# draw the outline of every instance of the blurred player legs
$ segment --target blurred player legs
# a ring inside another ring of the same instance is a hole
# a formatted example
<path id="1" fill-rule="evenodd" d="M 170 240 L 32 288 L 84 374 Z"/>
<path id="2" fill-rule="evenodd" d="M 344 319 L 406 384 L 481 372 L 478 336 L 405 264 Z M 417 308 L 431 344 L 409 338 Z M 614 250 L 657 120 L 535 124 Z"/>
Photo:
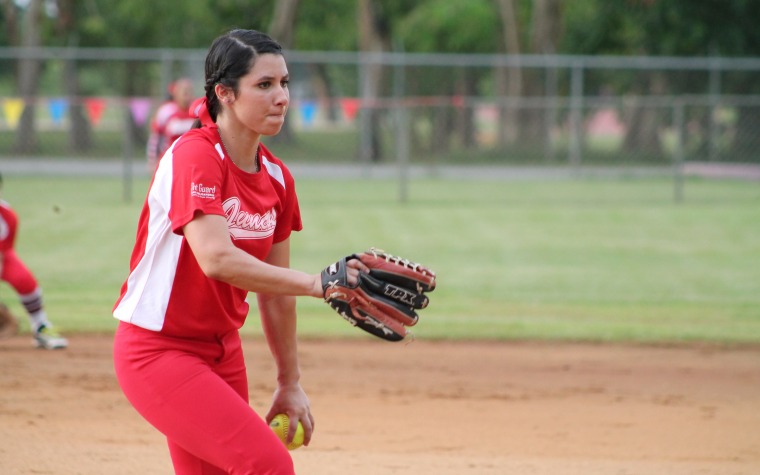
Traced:
<path id="1" fill-rule="evenodd" d="M 33 334 L 37 347 L 47 349 L 60 349 L 68 347 L 68 341 L 60 335 L 50 322 L 45 311 L 42 292 L 34 276 L 31 272 L 16 254 L 14 250 L 10 249 L 2 252 L 2 270 L 0 274 L 0 280 L 7 282 L 16 292 L 22 305 L 27 312 L 30 323 L 30 328 Z"/>
<path id="2" fill-rule="evenodd" d="M 0 280 L 7 282 L 16 292 L 29 317 L 31 330 L 37 346 L 46 349 L 59 349 L 68 347 L 68 341 L 55 330 L 47 317 L 43 304 L 42 291 L 32 273 L 17 255 L 14 249 L 18 226 L 18 217 L 7 201 L 0 200 Z M 2 184 L 2 175 L 0 175 L 0 187 Z"/>
<path id="3" fill-rule="evenodd" d="M 68 347 L 68 341 L 59 334 L 48 319 L 44 306 L 42 291 L 32 273 L 17 256 L 12 249 L 3 253 L 3 265 L 0 279 L 10 284 L 18 294 L 21 303 L 27 312 L 34 337 L 37 346 L 46 349 L 59 349 Z"/>

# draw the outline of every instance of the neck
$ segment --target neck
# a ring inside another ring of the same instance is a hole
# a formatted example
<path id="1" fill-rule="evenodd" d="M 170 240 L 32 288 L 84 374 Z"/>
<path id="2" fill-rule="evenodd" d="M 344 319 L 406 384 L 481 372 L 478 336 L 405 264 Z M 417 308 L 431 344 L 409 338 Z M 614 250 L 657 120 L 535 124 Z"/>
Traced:
<path id="1" fill-rule="evenodd" d="M 259 161 L 258 150 L 259 142 L 258 137 L 253 139 L 244 135 L 236 135 L 232 132 L 219 128 L 219 132 L 222 142 L 226 154 L 233 163 L 242 170 L 251 173 L 258 172 L 260 167 Z"/>

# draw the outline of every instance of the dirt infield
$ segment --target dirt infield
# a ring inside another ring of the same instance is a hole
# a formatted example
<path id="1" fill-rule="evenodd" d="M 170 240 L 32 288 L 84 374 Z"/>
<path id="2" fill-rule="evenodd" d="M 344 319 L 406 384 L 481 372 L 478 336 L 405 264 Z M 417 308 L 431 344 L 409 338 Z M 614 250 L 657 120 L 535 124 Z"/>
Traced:
<path id="1" fill-rule="evenodd" d="M 292 452 L 299 475 L 374 474 L 459 475 L 546 474 L 745 475 L 760 473 L 760 349 L 666 348 L 572 344 L 415 342 L 409 345 L 362 341 L 302 341 L 300 345 L 304 384 L 311 398 L 317 425 L 312 446 Z M 70 349 L 52 352 L 33 349 L 28 334 L 0 342 L 0 475 L 167 474 L 173 473 L 163 438 L 134 412 L 119 390 L 111 369 L 111 336 L 72 335 Z M 274 371 L 263 340 L 245 339 L 253 407 L 264 413 L 271 396 Z"/>

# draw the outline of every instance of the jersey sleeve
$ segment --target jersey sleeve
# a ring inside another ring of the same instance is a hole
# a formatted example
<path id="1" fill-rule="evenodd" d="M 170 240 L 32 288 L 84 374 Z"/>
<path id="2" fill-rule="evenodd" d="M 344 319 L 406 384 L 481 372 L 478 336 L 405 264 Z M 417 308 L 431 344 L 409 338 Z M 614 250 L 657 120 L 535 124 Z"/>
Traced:
<path id="1" fill-rule="evenodd" d="M 299 204 L 295 188 L 295 180 L 283 164 L 283 180 L 285 184 L 282 197 L 282 212 L 278 218 L 276 227 L 274 233 L 273 240 L 275 243 L 283 241 L 288 238 L 293 231 L 299 231 L 303 229 Z"/>
<path id="2" fill-rule="evenodd" d="M 272 184 L 277 193 L 279 202 L 277 219 L 273 236 L 273 242 L 276 243 L 283 241 L 289 237 L 293 231 L 298 231 L 302 230 L 302 223 L 300 209 L 295 186 L 295 180 L 286 165 L 279 159 L 271 153 L 265 145 L 261 142 L 260 148 L 262 164 L 269 176 Z"/>
<path id="3" fill-rule="evenodd" d="M 182 234 L 182 228 L 188 223 L 199 213 L 203 214 L 224 215 L 221 200 L 224 174 L 220 155 L 211 143 L 202 137 L 195 137 L 191 136 L 177 142 L 172 150 L 172 174 L 171 205 L 169 216 L 173 233 Z"/>
<path id="4" fill-rule="evenodd" d="M 0 201 L 0 252 L 4 252 L 13 249 L 15 241 L 17 225 L 17 218 L 14 212 L 6 202 Z"/>

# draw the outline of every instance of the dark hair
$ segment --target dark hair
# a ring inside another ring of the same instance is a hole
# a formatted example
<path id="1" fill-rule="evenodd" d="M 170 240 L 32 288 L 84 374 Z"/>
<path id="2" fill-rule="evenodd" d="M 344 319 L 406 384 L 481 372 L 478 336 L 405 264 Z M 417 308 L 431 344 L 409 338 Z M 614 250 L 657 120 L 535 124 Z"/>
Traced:
<path id="1" fill-rule="evenodd" d="M 232 89 L 237 95 L 239 84 L 239 79 L 250 71 L 257 57 L 262 54 L 283 54 L 281 45 L 264 33 L 254 30 L 234 29 L 214 40 L 207 54 L 205 61 L 205 94 L 209 115 L 215 123 L 220 109 L 220 104 L 215 92 L 215 84 L 221 84 Z M 200 127 L 200 121 L 196 120 L 194 127 Z"/>

